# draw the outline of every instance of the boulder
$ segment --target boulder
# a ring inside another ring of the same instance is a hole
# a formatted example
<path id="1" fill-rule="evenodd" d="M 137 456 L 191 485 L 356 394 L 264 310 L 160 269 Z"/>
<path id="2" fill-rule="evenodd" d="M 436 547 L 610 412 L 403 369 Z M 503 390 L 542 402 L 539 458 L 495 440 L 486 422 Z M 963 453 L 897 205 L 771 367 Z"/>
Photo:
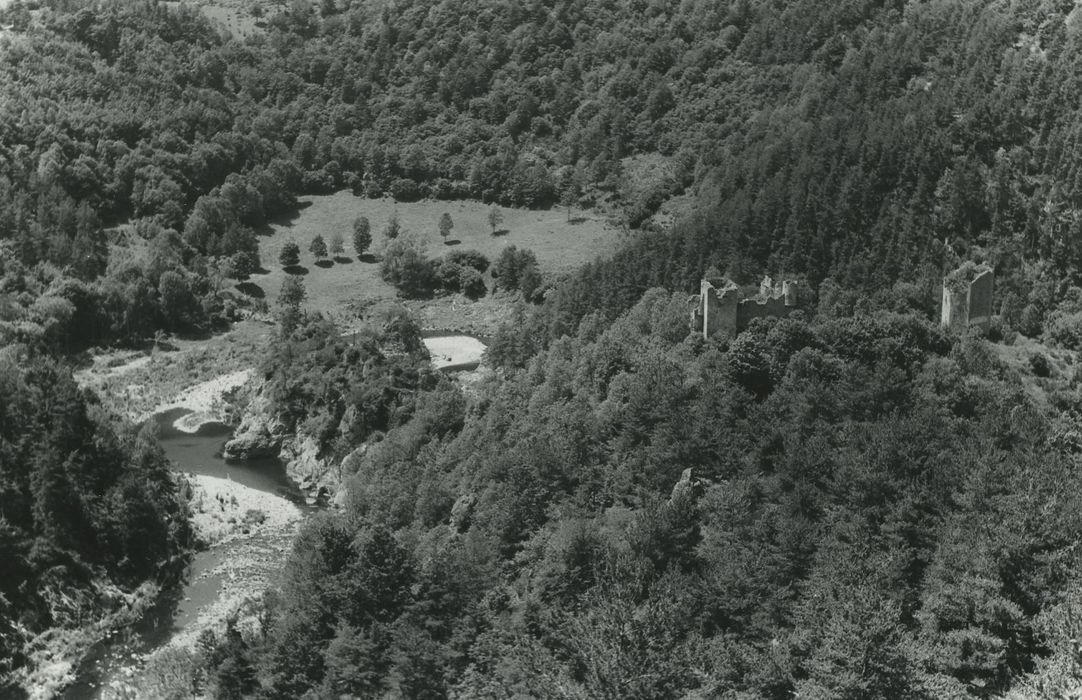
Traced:
<path id="1" fill-rule="evenodd" d="M 238 431 L 234 438 L 227 442 L 223 450 L 223 456 L 227 459 L 245 460 L 274 457 L 278 455 L 280 441 L 273 436 L 265 426 L 255 426 L 242 432 Z"/>
<path id="2" fill-rule="evenodd" d="M 232 439 L 227 442 L 223 450 L 223 457 L 240 460 L 278 457 L 285 434 L 285 428 L 270 410 L 268 399 L 264 396 L 261 388 L 248 405 Z"/>

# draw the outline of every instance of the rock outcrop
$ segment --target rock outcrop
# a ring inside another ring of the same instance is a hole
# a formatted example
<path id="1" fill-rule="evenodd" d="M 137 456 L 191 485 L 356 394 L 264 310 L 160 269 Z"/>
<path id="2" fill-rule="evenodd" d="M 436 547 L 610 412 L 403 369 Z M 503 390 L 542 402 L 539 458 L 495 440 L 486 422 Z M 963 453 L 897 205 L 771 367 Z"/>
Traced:
<path id="1" fill-rule="evenodd" d="M 287 476 L 317 500 L 325 500 L 337 490 L 340 480 L 340 467 L 327 458 L 321 456 L 318 441 L 312 436 L 290 433 L 271 409 L 270 402 L 261 387 L 251 398 L 233 438 L 224 446 L 223 454 L 227 459 L 246 460 L 265 458 L 279 458 L 285 465 Z"/>
<path id="2" fill-rule="evenodd" d="M 452 507 L 449 521 L 449 525 L 452 530 L 460 533 L 465 531 L 469 527 L 477 500 L 474 494 L 468 493 L 459 497 L 455 502 Z"/>
<path id="3" fill-rule="evenodd" d="M 260 389 L 252 398 L 232 439 L 227 442 L 223 450 L 223 456 L 227 459 L 245 460 L 274 457 L 278 457 L 283 444 L 287 437 L 284 426 L 271 412 L 269 402 Z"/>
<path id="4" fill-rule="evenodd" d="M 320 457 L 320 448 L 315 438 L 304 435 L 295 435 L 283 443 L 279 457 L 285 463 L 287 475 L 305 491 L 322 500 L 338 489 L 340 478 L 340 468 L 330 460 Z"/>

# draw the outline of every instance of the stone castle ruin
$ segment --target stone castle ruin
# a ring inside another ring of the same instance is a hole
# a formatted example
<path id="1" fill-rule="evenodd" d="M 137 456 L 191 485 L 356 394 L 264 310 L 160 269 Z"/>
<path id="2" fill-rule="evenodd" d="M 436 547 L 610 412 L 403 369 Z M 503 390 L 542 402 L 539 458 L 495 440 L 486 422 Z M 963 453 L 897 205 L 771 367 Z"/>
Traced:
<path id="1" fill-rule="evenodd" d="M 741 286 L 724 276 L 701 279 L 700 294 L 691 298 L 691 322 L 693 330 L 702 332 L 704 339 L 720 334 L 729 340 L 745 329 L 752 319 L 763 317 L 785 317 L 797 309 L 799 283 L 792 280 L 775 281 L 769 276 L 765 277 L 757 288 L 753 286 Z"/>
<path id="2" fill-rule="evenodd" d="M 753 319 L 763 317 L 786 317 L 798 308 L 800 283 L 789 279 L 775 281 L 767 275 L 758 286 L 738 285 L 726 276 L 706 276 L 701 280 L 700 293 L 689 300 L 692 329 L 707 339 L 719 335 L 725 339 L 731 339 L 744 330 Z M 987 329 L 992 319 L 994 271 L 990 266 L 968 261 L 944 277 L 942 294 L 941 325 L 955 332 L 962 332 L 969 328 Z"/>
<path id="3" fill-rule="evenodd" d="M 968 261 L 944 277 L 942 294 L 941 317 L 941 325 L 953 331 L 961 332 L 970 327 L 987 329 L 991 321 L 993 293 L 994 271 L 990 266 Z"/>

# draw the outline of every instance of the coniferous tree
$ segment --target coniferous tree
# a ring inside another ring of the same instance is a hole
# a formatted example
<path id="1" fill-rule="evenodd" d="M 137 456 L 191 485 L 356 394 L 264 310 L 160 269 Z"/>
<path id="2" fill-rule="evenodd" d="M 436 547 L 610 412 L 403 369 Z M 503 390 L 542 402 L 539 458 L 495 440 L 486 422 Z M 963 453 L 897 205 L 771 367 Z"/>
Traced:
<path id="1" fill-rule="evenodd" d="M 279 263 L 284 267 L 290 267 L 297 266 L 300 261 L 300 250 L 298 244 L 293 241 L 287 241 L 283 246 L 279 255 Z"/>

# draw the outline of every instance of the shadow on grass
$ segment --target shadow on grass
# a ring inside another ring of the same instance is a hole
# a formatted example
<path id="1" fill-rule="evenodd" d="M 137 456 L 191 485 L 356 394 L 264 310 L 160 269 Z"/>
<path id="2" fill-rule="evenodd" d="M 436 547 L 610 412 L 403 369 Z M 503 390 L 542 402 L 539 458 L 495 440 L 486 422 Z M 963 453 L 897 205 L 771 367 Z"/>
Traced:
<path id="1" fill-rule="evenodd" d="M 510 229 L 497 229 L 491 234 L 495 237 L 505 236 L 510 233 Z"/>
<path id="2" fill-rule="evenodd" d="M 378 258 L 374 254 L 368 253 L 359 256 L 359 261 L 370 264 L 378 262 Z"/>
<path id="3" fill-rule="evenodd" d="M 261 265 L 250 274 L 261 275 L 265 275 L 270 273 L 270 271 Z"/>
<path id="4" fill-rule="evenodd" d="M 567 223 L 571 225 L 577 225 L 583 223 L 587 221 L 586 217 L 577 216 L 569 219 Z"/>
<path id="5" fill-rule="evenodd" d="M 295 208 L 270 218 L 265 222 L 254 227 L 255 232 L 259 235 L 268 236 L 274 233 L 272 225 L 287 227 L 291 227 L 302 211 L 313 205 L 311 201 L 298 202 Z"/>
<path id="6" fill-rule="evenodd" d="M 283 267 L 283 269 L 287 274 L 294 275 L 306 275 L 310 272 L 306 267 L 299 265 L 292 265 Z"/>
<path id="7" fill-rule="evenodd" d="M 450 239 L 444 241 L 444 245 L 447 246 L 455 246 L 461 244 L 461 241 L 458 239 Z"/>
<path id="8" fill-rule="evenodd" d="M 322 260 L 317 260 L 314 264 L 318 267 L 325 269 L 332 267 L 334 264 L 334 260 L 324 259 L 320 259 Z"/>
<path id="9" fill-rule="evenodd" d="M 236 289 L 247 296 L 254 298 L 261 299 L 265 298 L 266 294 L 262 287 L 252 282 L 247 281 L 237 284 L 235 287 Z"/>
<path id="10" fill-rule="evenodd" d="M 354 260 L 348 256 L 334 256 L 333 261 L 337 264 L 351 264 Z"/>

